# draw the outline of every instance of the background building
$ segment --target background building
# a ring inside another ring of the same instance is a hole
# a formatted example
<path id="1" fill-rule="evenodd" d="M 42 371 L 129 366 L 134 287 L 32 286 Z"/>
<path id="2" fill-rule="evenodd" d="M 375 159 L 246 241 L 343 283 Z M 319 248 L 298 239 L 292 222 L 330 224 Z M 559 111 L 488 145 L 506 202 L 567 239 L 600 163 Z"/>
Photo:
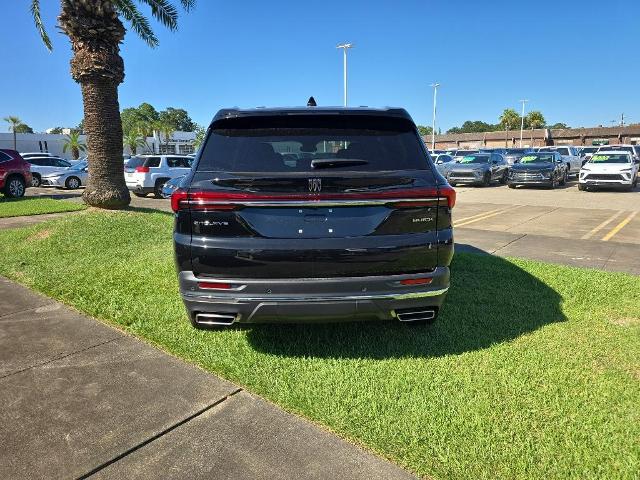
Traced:
<path id="1" fill-rule="evenodd" d="M 627 144 L 640 144 L 640 124 L 621 127 L 606 127 L 563 129 L 544 129 L 524 130 L 522 145 L 526 147 L 536 147 L 548 145 L 568 145 L 581 146 Z M 520 129 L 506 131 L 496 131 L 476 133 L 444 134 L 435 136 L 435 149 L 462 148 L 520 147 Z M 424 136 L 427 146 L 431 146 L 431 136 Z"/>
<path id="2" fill-rule="evenodd" d="M 137 154 L 150 153 L 161 153 L 182 154 L 193 153 L 194 149 L 195 132 L 186 132 L 176 131 L 167 139 L 157 134 L 151 137 L 147 137 L 143 145 L 137 149 Z M 63 134 L 51 134 L 45 133 L 19 134 L 16 134 L 17 151 L 21 152 L 48 152 L 63 158 L 71 158 L 71 151 L 63 152 L 64 146 L 67 136 Z M 13 133 L 2 132 L 0 135 L 0 148 L 4 148 L 13 149 Z M 124 155 L 131 155 L 130 149 L 124 146 Z M 86 135 L 80 135 L 81 142 L 86 144 Z"/>

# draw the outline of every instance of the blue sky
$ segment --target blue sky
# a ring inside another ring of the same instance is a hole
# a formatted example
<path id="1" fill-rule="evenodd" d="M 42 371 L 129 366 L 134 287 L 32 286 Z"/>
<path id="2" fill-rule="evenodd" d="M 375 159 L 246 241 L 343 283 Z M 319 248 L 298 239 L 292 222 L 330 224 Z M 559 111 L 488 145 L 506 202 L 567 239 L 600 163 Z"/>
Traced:
<path id="1" fill-rule="evenodd" d="M 549 123 L 564 122 L 572 126 L 608 125 L 623 112 L 630 122 L 640 122 L 640 62 L 636 57 L 640 47 L 640 3 L 631 0 L 602 2 L 573 0 L 528 2 L 507 1 L 333 1 L 239 1 L 199 0 L 196 10 L 180 18 L 179 32 L 172 33 L 154 23 L 161 45 L 152 51 L 130 31 L 122 48 L 127 77 L 120 88 L 121 109 L 147 101 L 159 109 L 169 106 L 186 108 L 196 122 L 206 125 L 219 107 L 301 105 L 313 94 L 321 106 L 342 104 L 342 57 L 335 44 L 348 40 L 356 45 L 349 55 L 349 89 L 351 105 L 404 106 L 419 124 L 431 124 L 432 92 L 428 85 L 436 80 L 442 84 L 438 94 L 438 124 L 443 131 L 468 119 L 494 122 L 505 107 L 519 108 L 518 99 L 529 98 L 528 109 L 541 110 Z M 70 45 L 54 26 L 60 3 L 56 0 L 41 0 L 44 17 L 54 44 L 54 53 L 46 52 L 33 26 L 26 1 L 3 1 L 3 24 L 11 27 L 0 29 L 3 73 L 0 77 L 0 117 L 15 114 L 38 131 L 55 126 L 75 126 L 82 117 L 80 89 L 69 76 Z"/>

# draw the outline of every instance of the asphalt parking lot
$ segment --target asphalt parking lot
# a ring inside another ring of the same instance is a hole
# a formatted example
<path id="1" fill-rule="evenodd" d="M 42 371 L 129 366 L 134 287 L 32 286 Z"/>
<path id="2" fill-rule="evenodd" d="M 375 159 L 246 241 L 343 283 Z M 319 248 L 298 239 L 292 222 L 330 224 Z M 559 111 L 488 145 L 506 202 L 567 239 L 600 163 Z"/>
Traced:
<path id="1" fill-rule="evenodd" d="M 482 251 L 496 255 L 528 258 L 555 263 L 640 274 L 640 187 L 631 192 L 602 190 L 593 192 L 578 191 L 576 182 L 572 181 L 566 187 L 553 190 L 541 188 L 519 188 L 514 190 L 502 185 L 495 185 L 488 188 L 457 186 L 457 204 L 454 210 L 455 237 L 458 251 Z M 72 191 L 41 188 L 31 188 L 27 190 L 29 196 L 53 196 L 80 201 L 82 190 Z M 133 196 L 131 206 L 139 208 L 151 208 L 170 211 L 170 201 L 151 197 L 141 198 Z"/>

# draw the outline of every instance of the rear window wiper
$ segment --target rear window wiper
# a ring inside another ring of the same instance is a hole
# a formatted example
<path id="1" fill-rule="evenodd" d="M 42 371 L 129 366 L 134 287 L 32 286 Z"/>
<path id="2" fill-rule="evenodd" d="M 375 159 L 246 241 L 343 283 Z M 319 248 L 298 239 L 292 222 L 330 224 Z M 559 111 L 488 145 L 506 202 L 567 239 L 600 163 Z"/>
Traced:
<path id="1" fill-rule="evenodd" d="M 366 160 L 362 159 L 336 159 L 329 158 L 327 159 L 315 159 L 311 161 L 311 168 L 333 168 L 338 167 L 349 166 L 364 165 L 370 163 Z"/>

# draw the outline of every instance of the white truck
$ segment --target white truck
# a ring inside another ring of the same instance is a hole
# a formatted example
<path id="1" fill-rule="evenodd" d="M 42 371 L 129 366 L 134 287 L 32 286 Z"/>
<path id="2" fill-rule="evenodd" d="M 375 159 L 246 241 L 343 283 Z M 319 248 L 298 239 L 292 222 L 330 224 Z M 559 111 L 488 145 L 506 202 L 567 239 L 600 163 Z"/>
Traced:
<path id="1" fill-rule="evenodd" d="M 557 151 L 562 157 L 567 166 L 567 174 L 578 176 L 582 165 L 582 160 L 576 147 L 570 146 L 548 146 L 538 148 L 537 151 Z"/>

